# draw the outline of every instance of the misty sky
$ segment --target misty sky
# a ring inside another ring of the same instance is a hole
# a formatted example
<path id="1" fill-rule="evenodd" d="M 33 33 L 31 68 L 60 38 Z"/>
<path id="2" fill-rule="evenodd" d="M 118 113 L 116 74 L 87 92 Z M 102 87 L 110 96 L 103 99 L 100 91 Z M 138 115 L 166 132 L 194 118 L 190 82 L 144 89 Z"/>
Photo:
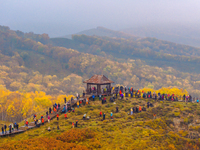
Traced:
<path id="1" fill-rule="evenodd" d="M 200 0 L 0 0 L 0 25 L 5 25 L 9 27 L 14 30 L 20 30 L 26 32 L 32 31 L 36 33 L 48 33 L 52 37 L 61 36 L 78 32 L 84 30 L 101 26 L 115 30 L 119 30 L 125 28 L 130 28 L 135 26 L 153 24 L 179 23 L 182 24 L 193 24 L 200 23 Z"/>

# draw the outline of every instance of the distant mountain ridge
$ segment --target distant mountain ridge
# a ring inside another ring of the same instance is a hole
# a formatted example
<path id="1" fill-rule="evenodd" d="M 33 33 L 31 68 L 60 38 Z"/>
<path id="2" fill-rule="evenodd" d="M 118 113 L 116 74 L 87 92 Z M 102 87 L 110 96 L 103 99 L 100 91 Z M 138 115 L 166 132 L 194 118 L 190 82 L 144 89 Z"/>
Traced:
<path id="1" fill-rule="evenodd" d="M 102 36 L 111 37 L 122 38 L 131 39 L 129 38 L 133 39 L 135 39 L 139 38 L 135 36 L 131 34 L 130 34 L 120 31 L 116 31 L 102 27 L 99 26 L 99 27 L 86 30 L 76 33 L 74 34 L 78 35 L 82 35 L 82 34 L 90 36 Z M 72 38 L 71 36 L 73 35 L 67 35 L 62 37 L 63 38 L 73 39 Z"/>
<path id="2" fill-rule="evenodd" d="M 144 37 L 153 37 L 159 39 L 168 41 L 181 44 L 193 46 L 198 47 L 200 47 L 200 29 L 198 25 L 185 25 L 185 26 L 178 24 L 168 24 L 164 25 L 151 25 L 135 27 L 120 30 L 126 33 L 131 34 L 135 36 Z"/>

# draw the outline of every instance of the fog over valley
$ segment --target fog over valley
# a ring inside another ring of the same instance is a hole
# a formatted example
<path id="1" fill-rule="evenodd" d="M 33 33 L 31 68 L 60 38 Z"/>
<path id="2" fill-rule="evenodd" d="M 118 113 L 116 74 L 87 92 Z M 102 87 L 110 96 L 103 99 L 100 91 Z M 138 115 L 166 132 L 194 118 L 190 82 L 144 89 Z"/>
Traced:
<path id="1" fill-rule="evenodd" d="M 200 11 L 199 7 L 200 5 L 200 1 L 196 0 L 191 1 L 189 0 L 178 0 L 174 1 L 170 0 L 169 1 L 163 0 L 143 0 L 139 1 L 133 0 L 132 1 L 128 0 L 109 0 L 111 1 L 103 0 L 94 0 L 96 1 L 86 0 L 83 1 L 79 0 L 75 0 L 71 1 L 67 0 L 56 0 L 58 1 L 50 0 L 36 0 L 32 1 L 22 0 L 0 0 L 0 24 L 7 26 L 14 30 L 20 30 L 24 32 L 28 32 L 32 31 L 35 33 L 48 33 L 52 37 L 57 37 L 76 33 L 87 29 L 94 28 L 98 26 L 102 26 L 114 30 L 121 30 L 129 28 L 145 26 L 153 25 L 160 26 L 167 24 L 167 26 L 173 29 L 174 23 L 180 28 L 186 26 L 193 28 L 200 24 Z M 185 32 L 184 30 L 181 32 Z"/>

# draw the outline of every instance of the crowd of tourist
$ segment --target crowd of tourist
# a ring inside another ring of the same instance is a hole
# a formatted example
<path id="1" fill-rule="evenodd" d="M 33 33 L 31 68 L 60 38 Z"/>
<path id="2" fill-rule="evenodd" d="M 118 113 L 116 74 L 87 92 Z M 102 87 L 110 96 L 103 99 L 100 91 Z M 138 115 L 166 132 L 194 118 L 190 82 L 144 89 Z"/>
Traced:
<path id="1" fill-rule="evenodd" d="M 157 93 L 149 91 L 150 92 L 145 92 L 141 90 L 135 90 L 131 87 L 127 88 L 125 85 L 125 87 L 121 86 L 115 87 L 107 87 L 103 88 L 102 89 L 102 94 L 97 95 L 96 90 L 97 90 L 94 86 L 89 89 L 92 95 L 90 99 L 94 101 L 97 96 L 98 100 L 102 102 L 102 104 L 108 103 L 106 98 L 105 95 L 110 95 L 110 97 L 109 101 L 114 103 L 116 99 L 124 99 L 128 97 L 143 98 L 148 98 L 157 100 L 161 100 L 178 101 L 181 99 L 187 102 L 199 102 L 199 99 L 191 96 L 192 95 L 183 95 L 180 99 L 180 96 L 174 94 L 162 93 Z M 85 97 L 86 93 L 84 92 L 83 91 L 83 96 L 80 100 L 80 96 L 77 92 L 75 100 L 72 96 L 71 100 L 67 102 L 66 98 L 64 98 L 64 103 L 65 103 L 61 112 L 64 113 L 65 119 L 66 121 L 67 117 L 67 113 L 74 112 L 75 112 L 75 107 L 77 107 L 77 109 L 83 105 L 85 105 L 89 104 L 89 97 Z M 50 123 L 51 117 L 50 119 L 50 114 L 54 114 L 56 117 L 58 122 L 59 120 L 59 116 L 60 104 L 55 103 L 52 108 L 50 107 L 46 114 L 47 121 L 46 121 Z M 36 114 L 34 114 L 33 117 L 34 122 L 36 127 L 39 127 L 45 123 L 45 119 L 44 118 L 42 114 L 38 120 Z M 131 107 L 130 110 L 130 115 L 133 115 L 134 113 L 138 113 L 142 111 L 146 111 L 145 107 L 140 106 L 138 107 Z M 10 133 L 15 130 L 18 131 L 19 126 L 17 123 L 13 123 L 8 126 L 9 130 L 9 134 Z M 6 129 L 8 128 L 5 124 L 2 128 L 2 134 L 6 134 L 7 133 Z M 77 127 L 78 127 L 78 120 L 74 121 L 76 122 L 72 122 L 72 128 Z M 102 120 L 105 120 L 106 114 L 100 111 L 100 117 L 103 117 Z M 153 103 L 147 102 L 147 108 L 152 107 L 153 107 Z M 83 119 L 90 119 L 90 115 L 88 117 L 86 113 L 83 115 Z M 25 119 L 24 122 L 26 127 L 28 127 L 29 123 L 27 119 Z M 110 114 L 110 118 L 113 119 L 114 115 L 112 111 Z M 116 113 L 119 112 L 119 108 L 117 106 L 116 109 Z M 154 114 L 154 119 L 156 116 L 156 114 Z M 50 131 L 50 127 L 48 127 L 49 132 Z"/>

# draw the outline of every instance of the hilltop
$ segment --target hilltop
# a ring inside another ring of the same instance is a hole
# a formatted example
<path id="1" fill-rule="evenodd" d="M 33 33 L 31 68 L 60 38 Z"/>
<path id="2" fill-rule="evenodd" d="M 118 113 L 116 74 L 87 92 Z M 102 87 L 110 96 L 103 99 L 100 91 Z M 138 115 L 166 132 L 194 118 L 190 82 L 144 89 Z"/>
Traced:
<path id="1" fill-rule="evenodd" d="M 90 36 L 100 36 L 113 37 L 122 38 L 131 39 L 129 38 L 133 39 L 137 39 L 137 37 L 131 34 L 126 33 L 121 31 L 116 31 L 109 29 L 108 29 L 104 27 L 98 27 L 96 28 L 85 30 L 74 34 L 78 35 L 82 35 L 82 34 Z M 63 37 L 60 38 L 66 38 L 71 39 L 73 35 L 67 35 Z"/>
<path id="2" fill-rule="evenodd" d="M 0 90 L 1 94 L 0 103 L 5 103 L 1 106 L 0 113 L 8 114 L 7 109 L 16 108 L 10 111 L 8 115 L 4 115 L 2 120 L 9 119 L 13 119 L 13 112 L 20 112 L 16 115 L 19 116 L 18 121 L 25 117 L 23 115 L 25 111 L 21 105 L 26 103 L 30 107 L 33 101 L 35 108 L 27 115 L 29 116 L 38 109 L 41 110 L 49 106 L 41 105 L 40 100 L 45 99 L 51 104 L 58 99 L 61 101 L 60 97 L 71 95 L 80 94 L 85 90 L 84 80 L 89 78 L 95 74 L 103 74 L 107 77 L 115 82 L 114 86 L 116 85 L 125 85 L 136 89 L 140 89 L 145 87 L 157 89 L 164 87 L 175 87 L 185 89 L 194 97 L 200 97 L 200 76 L 198 72 L 199 60 L 199 49 L 182 45 L 171 44 L 155 39 L 139 39 L 135 41 L 130 39 L 103 37 L 80 35 L 74 35 L 72 40 L 68 40 L 65 44 L 65 40 L 55 39 L 59 42 L 67 47 L 62 47 L 53 42 L 54 39 L 49 38 L 47 34 L 24 33 L 20 31 L 12 31 L 8 27 L 0 26 L 0 58 Z M 153 49 L 146 49 L 147 45 L 160 46 L 157 50 Z M 181 55 L 175 55 L 173 49 L 177 49 L 177 53 L 181 52 L 180 48 L 184 48 Z M 161 48 L 165 49 L 166 53 L 162 53 Z M 193 51 L 195 56 L 191 56 Z M 138 48 L 134 47 L 138 45 Z"/>
<path id="3" fill-rule="evenodd" d="M 36 129 L 29 130 L 25 133 L 19 134 L 12 137 L 1 138 L 0 145 L 0 149 L 15 149 L 19 148 L 34 149 L 32 148 L 49 149 L 71 148 L 80 149 L 114 149 L 118 148 L 127 149 L 178 149 L 199 149 L 199 144 L 195 136 L 191 136 L 193 132 L 200 134 L 199 133 L 199 118 L 198 118 L 200 107 L 198 104 L 191 103 L 164 101 L 157 101 L 145 99 L 140 99 L 130 98 L 122 100 L 118 100 L 114 103 L 106 102 L 108 103 L 102 105 L 100 101 L 96 98 L 95 102 L 91 101 L 90 105 L 83 106 L 79 108 L 75 108 L 75 113 L 68 113 L 68 119 L 64 120 L 64 115 L 61 115 L 59 121 L 55 119 L 41 127 Z M 135 113 L 129 116 L 131 107 L 145 106 L 148 101 L 152 103 L 154 107 L 147 108 L 147 112 Z M 71 129 L 71 123 L 78 120 L 78 128 Z M 100 110 L 104 113 L 106 113 L 106 118 L 103 122 L 101 117 L 99 117 Z M 82 118 L 85 113 L 90 116 L 90 120 L 83 120 Z M 114 112 L 117 105 L 120 108 L 118 113 Z M 109 118 L 112 111 L 114 115 L 113 120 Z M 157 118 L 153 120 L 153 114 L 156 113 Z M 51 129 L 50 133 L 47 129 L 49 125 Z M 61 128 L 57 131 L 57 125 Z M 110 97 L 106 97 L 108 101 Z"/>

